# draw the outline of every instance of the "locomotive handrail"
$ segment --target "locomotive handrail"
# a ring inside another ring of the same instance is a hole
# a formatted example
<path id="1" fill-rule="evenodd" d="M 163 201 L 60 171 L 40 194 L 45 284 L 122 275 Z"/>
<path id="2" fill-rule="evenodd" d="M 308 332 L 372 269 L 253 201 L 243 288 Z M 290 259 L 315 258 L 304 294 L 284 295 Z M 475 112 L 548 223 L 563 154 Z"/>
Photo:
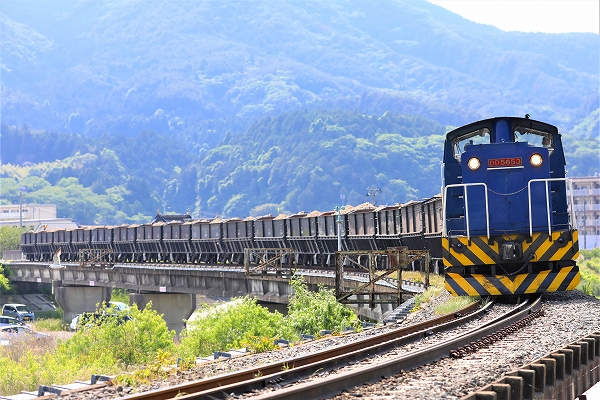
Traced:
<path id="1" fill-rule="evenodd" d="M 547 215 L 548 230 L 548 234 L 551 239 L 551 218 L 550 199 L 548 195 L 548 183 L 552 181 L 564 181 L 569 184 L 570 204 L 570 216 L 571 222 L 576 230 L 577 228 L 577 221 L 574 217 L 574 206 L 573 199 L 572 180 L 568 178 L 547 178 L 543 179 L 533 179 L 528 182 L 528 198 L 529 220 L 529 232 L 531 237 L 533 233 L 532 208 L 531 193 L 531 183 L 536 182 L 545 182 L 546 211 Z"/>
<path id="2" fill-rule="evenodd" d="M 440 189 L 440 193 L 442 193 L 442 190 L 445 185 L 445 176 L 444 172 L 445 168 L 445 163 L 441 163 L 440 168 L 441 185 Z"/>
<path id="3" fill-rule="evenodd" d="M 446 204 L 447 192 L 448 188 L 459 187 L 463 187 L 464 198 L 465 218 L 467 234 L 467 239 L 470 240 L 469 214 L 468 207 L 468 197 L 466 188 L 470 186 L 484 186 L 485 199 L 486 221 L 486 226 L 487 238 L 490 239 L 489 215 L 488 192 L 487 185 L 484 183 L 464 183 L 462 184 L 454 184 L 448 185 L 444 188 L 443 205 L 443 237 L 447 237 L 446 216 Z"/>

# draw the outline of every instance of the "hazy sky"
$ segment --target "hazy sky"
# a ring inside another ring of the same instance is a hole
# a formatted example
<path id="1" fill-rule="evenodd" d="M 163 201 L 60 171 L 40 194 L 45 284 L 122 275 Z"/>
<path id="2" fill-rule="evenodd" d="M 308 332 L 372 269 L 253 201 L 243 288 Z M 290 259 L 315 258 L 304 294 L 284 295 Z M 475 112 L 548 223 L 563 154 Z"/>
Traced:
<path id="1" fill-rule="evenodd" d="M 436 4 L 475 22 L 494 26 L 505 31 L 543 32 L 550 33 L 581 32 L 592 32 L 598 34 L 600 30 L 600 0 L 427 0 L 430 2 Z"/>

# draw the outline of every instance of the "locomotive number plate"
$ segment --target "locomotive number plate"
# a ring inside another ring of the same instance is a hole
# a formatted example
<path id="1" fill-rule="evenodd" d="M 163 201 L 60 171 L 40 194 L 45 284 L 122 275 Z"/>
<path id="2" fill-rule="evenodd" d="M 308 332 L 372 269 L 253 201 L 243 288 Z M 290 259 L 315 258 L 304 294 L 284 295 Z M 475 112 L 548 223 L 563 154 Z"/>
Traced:
<path id="1" fill-rule="evenodd" d="M 505 158 L 489 159 L 488 162 L 488 167 L 492 168 L 499 167 L 505 167 L 522 166 L 522 158 L 518 157 L 514 157 L 512 158 Z"/>

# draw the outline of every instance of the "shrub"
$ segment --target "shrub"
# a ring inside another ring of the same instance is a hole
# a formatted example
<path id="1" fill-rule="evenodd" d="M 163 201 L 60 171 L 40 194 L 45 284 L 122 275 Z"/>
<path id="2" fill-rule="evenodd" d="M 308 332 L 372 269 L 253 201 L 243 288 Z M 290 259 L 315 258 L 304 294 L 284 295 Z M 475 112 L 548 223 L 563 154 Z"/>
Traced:
<path id="1" fill-rule="evenodd" d="M 116 363 L 126 366 L 144 364 L 153 360 L 159 351 L 172 351 L 174 348 L 173 339 L 176 332 L 168 330 L 165 322 L 157 312 L 151 309 L 151 303 L 149 303 L 144 310 L 139 310 L 135 304 L 129 311 L 130 321 L 122 318 L 102 318 L 98 324 L 92 322 L 81 329 L 68 341 L 63 344 L 59 349 L 72 357 L 83 357 L 91 359 L 102 358 L 108 363 Z M 106 308 L 99 311 L 105 312 Z"/>
<path id="2" fill-rule="evenodd" d="M 581 250 L 581 255 L 577 263 L 579 267 L 581 277 L 581 281 L 577 288 L 577 289 L 589 295 L 595 296 L 600 298 L 600 248 L 596 248 L 591 250 Z"/>
<path id="3" fill-rule="evenodd" d="M 255 299 L 247 297 L 236 299 L 229 303 L 205 308 L 197 320 L 189 322 L 187 329 L 182 332 L 182 338 L 179 351 L 184 358 L 209 355 L 216 351 L 225 351 L 245 346 L 255 350 L 265 348 L 265 341 L 271 341 L 275 338 L 285 338 L 289 340 L 294 340 L 298 337 L 285 321 L 285 317 L 279 312 L 271 313 L 265 308 L 257 304 Z"/>
<path id="4" fill-rule="evenodd" d="M 358 327 L 358 322 L 356 316 L 352 310 L 337 302 L 336 298 L 332 290 L 328 290 L 323 286 L 319 285 L 317 292 L 312 292 L 307 289 L 307 285 L 304 279 L 300 277 L 294 277 L 291 282 L 294 292 L 289 302 L 287 319 L 290 325 L 297 333 L 312 334 L 316 334 L 322 330 L 334 330 L 341 331 L 347 326 L 353 326 Z"/>

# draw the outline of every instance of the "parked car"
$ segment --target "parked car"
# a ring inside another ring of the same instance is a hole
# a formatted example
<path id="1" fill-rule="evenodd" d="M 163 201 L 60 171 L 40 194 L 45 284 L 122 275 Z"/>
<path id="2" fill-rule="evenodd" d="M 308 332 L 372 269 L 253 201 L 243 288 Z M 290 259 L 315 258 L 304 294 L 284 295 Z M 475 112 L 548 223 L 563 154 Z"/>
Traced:
<path id="1" fill-rule="evenodd" d="M 78 330 L 82 326 L 90 326 L 94 325 L 98 326 L 109 320 L 116 320 L 119 325 L 127 321 L 131 320 L 131 317 L 123 312 L 119 312 L 111 314 L 96 312 L 97 313 L 84 312 L 84 313 L 75 315 L 72 320 L 70 324 L 70 330 Z"/>
<path id="2" fill-rule="evenodd" d="M 108 303 L 108 307 L 111 308 L 115 308 L 119 311 L 127 311 L 131 308 L 126 304 L 122 302 L 110 301 Z"/>
<path id="3" fill-rule="evenodd" d="M 74 331 L 78 329 L 78 324 L 79 318 L 81 314 L 76 314 L 72 319 L 72 320 L 69 326 L 71 330 L 73 330 Z"/>
<path id="4" fill-rule="evenodd" d="M 29 309 L 27 305 L 23 304 L 4 304 L 2 311 L 2 315 L 12 317 L 19 320 L 24 321 L 34 321 L 35 317 L 34 313 Z"/>
<path id="5" fill-rule="evenodd" d="M 94 323 L 98 325 L 100 324 L 109 317 L 118 317 L 120 323 L 127 321 L 131 319 L 127 314 L 131 307 L 122 302 L 110 301 L 105 303 L 106 307 L 105 309 L 101 309 L 95 313 L 91 312 L 85 312 L 81 314 L 78 314 L 73 317 L 69 326 L 71 330 L 78 330 L 80 319 L 86 323 Z"/>
<path id="6" fill-rule="evenodd" d="M 6 325 L 0 327 L 0 345 L 7 346 L 20 342 L 33 341 L 37 343 L 50 343 L 54 340 L 52 337 L 46 334 L 34 331 L 29 327 L 21 325 Z"/>
<path id="7" fill-rule="evenodd" d="M 7 316 L 0 316 L 0 326 L 11 325 L 25 325 L 25 322 L 15 318 Z"/>

